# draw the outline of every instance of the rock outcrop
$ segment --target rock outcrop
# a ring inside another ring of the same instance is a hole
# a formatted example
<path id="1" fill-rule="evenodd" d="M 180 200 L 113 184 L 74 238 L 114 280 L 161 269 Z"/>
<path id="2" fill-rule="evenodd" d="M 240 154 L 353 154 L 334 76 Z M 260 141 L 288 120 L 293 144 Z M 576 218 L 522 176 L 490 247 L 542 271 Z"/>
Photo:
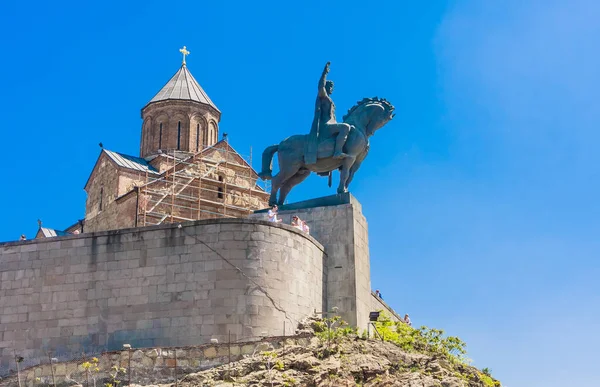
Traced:
<path id="1" fill-rule="evenodd" d="M 14 375 L 0 382 L 0 386 L 15 387 L 19 386 L 36 387 L 55 385 L 61 387 L 80 385 L 102 386 L 108 383 L 115 387 L 125 385 L 130 381 L 132 386 L 161 386 L 202 387 L 249 386 L 253 387 L 270 386 L 365 386 L 432 387 L 501 387 L 500 383 L 483 372 L 439 351 L 405 351 L 395 343 L 358 337 L 353 329 L 343 327 L 327 330 L 328 322 L 312 317 L 300 323 L 295 336 L 265 338 L 254 342 L 210 344 L 200 347 L 174 348 L 151 348 L 105 353 L 96 358 L 55 364 L 52 370 L 48 364 L 32 367 L 21 372 L 21 383 Z"/>
<path id="2" fill-rule="evenodd" d="M 498 382 L 473 367 L 438 356 L 405 352 L 394 344 L 375 340 L 364 340 L 357 337 L 347 336 L 330 343 L 314 337 L 308 346 L 292 345 L 260 352 L 236 362 L 186 376 L 179 382 L 179 386 L 278 386 L 387 386 L 412 387 L 488 387 L 501 386 Z"/>

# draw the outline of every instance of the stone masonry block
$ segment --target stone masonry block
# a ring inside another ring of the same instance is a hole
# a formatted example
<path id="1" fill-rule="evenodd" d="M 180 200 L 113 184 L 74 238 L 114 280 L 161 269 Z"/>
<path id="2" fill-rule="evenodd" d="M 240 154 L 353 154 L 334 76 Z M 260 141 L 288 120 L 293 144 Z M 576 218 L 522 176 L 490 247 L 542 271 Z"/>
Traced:
<path id="1" fill-rule="evenodd" d="M 37 247 L 27 251 L 9 249 L 0 243 L 0 342 L 11 348 L 22 348 L 31 352 L 31 359 L 44 359 L 43 345 L 61 347 L 65 354 L 78 354 L 96 344 L 114 340 L 117 348 L 126 340 L 137 340 L 138 344 L 184 345 L 209 341 L 215 334 L 221 339 L 229 333 L 240 337 L 251 322 L 250 315 L 255 317 L 252 332 L 273 331 L 280 326 L 281 314 L 255 285 L 197 240 L 202 240 L 239 267 L 248 276 L 276 298 L 276 302 L 287 310 L 295 320 L 323 308 L 322 287 L 323 253 L 319 244 L 289 229 L 253 220 L 225 219 L 222 225 L 218 219 L 186 227 L 187 237 L 169 225 L 150 230 L 138 229 L 134 232 L 85 234 L 64 244 L 60 241 L 26 242 Z M 1 353 L 0 364 L 8 364 L 11 354 Z"/>

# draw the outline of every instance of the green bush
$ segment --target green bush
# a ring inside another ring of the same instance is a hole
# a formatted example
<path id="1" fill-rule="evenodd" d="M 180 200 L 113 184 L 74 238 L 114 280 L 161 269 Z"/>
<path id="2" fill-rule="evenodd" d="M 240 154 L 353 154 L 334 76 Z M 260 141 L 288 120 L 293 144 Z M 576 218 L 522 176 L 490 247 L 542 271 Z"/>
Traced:
<path id="1" fill-rule="evenodd" d="M 327 343 L 338 344 L 342 339 L 351 335 L 357 335 L 357 329 L 349 326 L 341 317 L 336 315 L 330 318 L 323 319 L 322 324 L 322 331 L 316 331 L 315 334 L 321 343 Z"/>
<path id="2" fill-rule="evenodd" d="M 444 337 L 444 331 L 423 326 L 417 329 L 410 326 L 402 322 L 393 322 L 390 317 L 383 312 L 380 312 L 379 318 L 375 325 L 377 330 L 384 340 L 395 344 L 407 351 L 420 352 L 443 355 L 452 360 L 463 363 L 467 362 L 466 353 L 466 345 L 460 338 L 453 336 Z"/>
<path id="3" fill-rule="evenodd" d="M 483 382 L 486 387 L 496 387 L 498 384 L 489 376 L 483 373 L 479 373 L 478 375 L 480 380 Z"/>

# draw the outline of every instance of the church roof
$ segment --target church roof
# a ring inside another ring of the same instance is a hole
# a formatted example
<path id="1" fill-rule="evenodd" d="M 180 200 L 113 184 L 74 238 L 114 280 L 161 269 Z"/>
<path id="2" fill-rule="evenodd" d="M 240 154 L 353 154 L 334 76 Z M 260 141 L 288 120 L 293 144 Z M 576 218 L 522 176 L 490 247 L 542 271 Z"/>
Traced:
<path id="1" fill-rule="evenodd" d="M 84 187 L 87 190 L 88 185 L 101 159 L 104 154 L 113 162 L 119 167 L 129 169 L 138 172 L 147 172 L 150 174 L 157 175 L 161 174 L 153 166 L 148 163 L 145 159 L 120 153 L 108 150 L 103 148 L 89 177 Z"/>
<path id="2" fill-rule="evenodd" d="M 130 169 L 136 170 L 141 172 L 158 173 L 156 169 L 150 165 L 148 163 L 145 159 L 116 152 L 110 151 L 106 149 L 102 150 L 119 166 Z"/>
<path id="3" fill-rule="evenodd" d="M 215 104 L 211 100 L 199 84 L 192 75 L 184 63 L 179 70 L 175 74 L 151 100 L 148 104 L 155 102 L 169 100 L 186 100 L 193 101 L 208 105 L 219 111 Z"/>
<path id="4" fill-rule="evenodd" d="M 46 238 L 54 237 L 58 236 L 62 236 L 71 235 L 68 232 L 54 229 L 50 228 L 40 227 L 39 231 L 41 231 L 41 234 Z"/>

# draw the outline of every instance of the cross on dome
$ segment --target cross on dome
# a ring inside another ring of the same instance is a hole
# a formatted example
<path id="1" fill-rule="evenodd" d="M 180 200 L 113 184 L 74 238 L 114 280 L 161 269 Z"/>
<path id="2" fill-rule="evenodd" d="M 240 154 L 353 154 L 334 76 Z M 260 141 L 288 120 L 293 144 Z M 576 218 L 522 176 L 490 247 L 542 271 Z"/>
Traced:
<path id="1" fill-rule="evenodd" d="M 220 115 L 220 112 L 202 88 L 194 78 L 187 67 L 186 62 L 186 58 L 190 53 L 185 45 L 178 50 L 182 55 L 182 65 L 172 77 L 162 88 L 149 102 L 148 104 L 161 101 L 172 100 L 186 100 L 208 105 L 216 110 Z"/>
<path id="2" fill-rule="evenodd" d="M 184 47 L 178 50 L 183 54 L 183 58 L 182 65 L 186 65 L 186 55 L 189 55 L 190 53 L 186 48 L 186 46 L 182 46 Z"/>

